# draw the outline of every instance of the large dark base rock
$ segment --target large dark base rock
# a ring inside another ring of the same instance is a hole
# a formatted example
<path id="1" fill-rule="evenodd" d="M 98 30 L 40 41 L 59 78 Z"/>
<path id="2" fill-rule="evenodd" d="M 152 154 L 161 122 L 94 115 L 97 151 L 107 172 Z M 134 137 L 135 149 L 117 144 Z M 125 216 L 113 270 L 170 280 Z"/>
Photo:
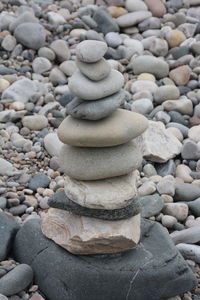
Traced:
<path id="1" fill-rule="evenodd" d="M 180 294 L 192 289 L 196 284 L 196 280 L 192 272 L 173 244 L 166 230 L 160 224 L 146 220 L 142 220 L 142 234 L 140 244 L 133 250 L 123 253 L 115 255 L 100 255 L 76 256 L 71 254 L 43 236 L 40 230 L 40 224 L 38 220 L 29 220 L 18 233 L 15 240 L 14 251 L 16 259 L 20 262 L 26 263 L 31 265 L 35 273 L 35 283 L 39 285 L 39 289 L 46 295 L 47 299 L 54 300 L 162 300 Z"/>
<path id="2" fill-rule="evenodd" d="M 92 209 L 85 207 L 81 206 L 78 204 L 69 199 L 66 195 L 64 191 L 59 191 L 53 195 L 48 199 L 48 203 L 50 207 L 56 208 L 64 210 L 70 211 L 75 214 L 90 217 L 107 220 L 117 220 L 126 219 L 131 217 L 140 213 L 141 209 L 141 205 L 139 199 L 133 198 L 132 203 L 127 206 L 123 208 L 119 209 L 110 210 L 96 209 Z"/>
<path id="3" fill-rule="evenodd" d="M 19 229 L 19 225 L 16 222 L 13 217 L 9 216 L 3 212 L 0 212 L 0 261 L 5 260 L 9 254 L 10 250 L 12 246 L 13 241 L 18 229 Z"/>

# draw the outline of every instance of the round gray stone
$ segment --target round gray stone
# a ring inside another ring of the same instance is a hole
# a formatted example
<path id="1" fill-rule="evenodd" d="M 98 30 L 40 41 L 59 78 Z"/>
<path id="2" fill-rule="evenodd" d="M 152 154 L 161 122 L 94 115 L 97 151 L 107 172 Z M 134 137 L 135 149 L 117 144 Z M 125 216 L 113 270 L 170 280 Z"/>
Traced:
<path id="1" fill-rule="evenodd" d="M 106 52 L 107 48 L 107 44 L 103 42 L 99 41 L 91 40 L 85 40 L 78 44 L 78 45 L 76 48 L 76 54 L 79 60 L 87 63 L 91 63 L 99 61 L 104 55 Z"/>
<path id="2" fill-rule="evenodd" d="M 14 35 L 18 42 L 27 47 L 31 49 L 35 49 L 36 50 L 44 46 L 46 37 L 46 32 L 43 26 L 37 23 L 25 23 L 18 25 L 14 32 Z"/>

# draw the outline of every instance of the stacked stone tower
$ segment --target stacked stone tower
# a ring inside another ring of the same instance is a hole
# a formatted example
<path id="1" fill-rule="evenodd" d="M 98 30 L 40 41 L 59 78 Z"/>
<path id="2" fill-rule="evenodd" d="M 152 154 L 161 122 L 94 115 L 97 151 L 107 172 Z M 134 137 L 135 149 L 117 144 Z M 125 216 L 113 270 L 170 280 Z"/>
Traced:
<path id="1" fill-rule="evenodd" d="M 58 130 L 58 137 L 64 143 L 60 153 L 60 165 L 66 175 L 65 180 L 65 190 L 57 193 L 49 200 L 50 208 L 42 223 L 42 232 L 56 243 L 74 254 L 110 254 L 125 251 L 135 247 L 138 243 L 140 238 L 140 206 L 137 196 L 136 180 L 137 176 L 137 169 L 142 161 L 142 154 L 134 139 L 145 131 L 148 125 L 147 119 L 142 115 L 119 108 L 127 98 L 127 93 L 121 89 L 124 83 L 123 75 L 115 70 L 111 69 L 110 65 L 103 57 L 107 50 L 107 46 L 104 42 L 87 40 L 80 43 L 76 49 L 76 63 L 79 71 L 75 72 L 69 81 L 69 88 L 76 97 L 67 106 L 68 117 L 62 122 Z"/>

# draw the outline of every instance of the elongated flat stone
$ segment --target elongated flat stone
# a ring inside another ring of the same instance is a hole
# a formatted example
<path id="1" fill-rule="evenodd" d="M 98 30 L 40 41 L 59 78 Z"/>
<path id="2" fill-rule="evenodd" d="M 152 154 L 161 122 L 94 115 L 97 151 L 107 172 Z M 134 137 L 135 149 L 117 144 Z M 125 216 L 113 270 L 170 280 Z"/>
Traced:
<path id="1" fill-rule="evenodd" d="M 81 62 L 81 61 L 77 59 L 76 62 L 76 64 L 81 72 L 82 73 L 91 80 L 97 81 L 102 80 L 102 79 L 107 77 L 111 71 L 111 65 L 103 58 L 97 62 L 93 63 L 89 63 Z"/>
<path id="2" fill-rule="evenodd" d="M 65 192 L 68 198 L 80 205 L 92 209 L 103 209 L 107 210 L 120 209 L 125 207 L 131 204 L 132 198 L 137 195 L 137 191 L 136 184 L 138 175 L 136 170 L 127 175 L 104 179 L 87 181 L 76 180 L 68 176 L 65 176 Z"/>
<path id="3" fill-rule="evenodd" d="M 101 119 L 108 116 L 118 108 L 122 104 L 127 100 L 129 100 L 130 96 L 129 95 L 126 91 L 122 90 L 110 96 L 96 100 L 92 101 L 83 100 L 79 98 L 75 98 L 66 106 L 67 112 L 67 113 L 73 117 L 78 119 L 97 120 Z"/>
<path id="4" fill-rule="evenodd" d="M 131 203 L 127 206 L 123 208 L 119 209 L 110 210 L 100 209 L 92 209 L 85 207 L 82 206 L 74 202 L 67 197 L 64 191 L 60 191 L 50 197 L 48 201 L 49 206 L 55 208 L 65 210 L 73 213 L 77 215 L 95 218 L 105 220 L 110 220 L 110 221 L 126 219 L 131 217 L 140 213 L 141 210 L 140 201 L 136 198 L 131 199 Z"/>
<path id="5" fill-rule="evenodd" d="M 124 79 L 123 75 L 119 72 L 115 70 L 111 70 L 110 74 L 105 78 L 99 81 L 93 81 L 89 79 L 85 76 L 79 71 L 75 72 L 69 80 L 69 85 L 68 83 L 69 88 L 73 94 L 82 99 L 89 100 L 96 100 L 113 94 L 119 91 L 122 87 L 124 83 Z"/>
<path id="6" fill-rule="evenodd" d="M 61 168 L 65 173 L 73 178 L 81 180 L 94 180 L 108 178 L 127 174 L 139 167 L 142 161 L 142 154 L 137 144 L 134 140 L 130 142 L 122 145 L 112 147 L 98 148 L 89 148 L 75 147 L 66 145 L 62 146 L 59 159 L 59 163 Z"/>
<path id="7" fill-rule="evenodd" d="M 43 234 L 50 239 L 51 239 L 57 244 L 74 254 L 101 254 L 116 253 L 128 250 L 135 247 L 138 243 L 140 238 L 140 214 L 137 215 L 125 220 L 113 221 L 108 221 L 85 217 L 76 215 L 60 209 L 50 208 L 47 214 L 43 217 L 43 221 L 41 227 Z"/>
<path id="8" fill-rule="evenodd" d="M 118 109 L 106 118 L 97 121 L 83 120 L 77 120 L 70 116 L 64 119 L 59 127 L 58 132 L 58 136 L 61 141 L 65 144 L 78 147 L 107 147 L 114 146 L 126 143 L 140 135 L 147 129 L 148 125 L 148 120 L 143 116 L 137 113 L 121 109 Z"/>

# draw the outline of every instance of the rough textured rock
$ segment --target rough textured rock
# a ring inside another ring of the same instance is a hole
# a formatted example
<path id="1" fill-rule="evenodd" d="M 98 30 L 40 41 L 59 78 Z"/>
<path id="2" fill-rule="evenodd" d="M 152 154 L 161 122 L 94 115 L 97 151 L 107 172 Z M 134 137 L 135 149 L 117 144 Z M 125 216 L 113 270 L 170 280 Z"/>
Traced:
<path id="1" fill-rule="evenodd" d="M 37 86 L 35 82 L 27 78 L 24 78 L 14 82 L 11 86 L 4 90 L 4 91 L 2 94 L 2 99 L 12 99 L 15 101 L 19 101 L 24 103 L 28 102 L 28 100 L 38 92 Z"/>
<path id="2" fill-rule="evenodd" d="M 0 261 L 5 260 L 11 249 L 13 241 L 18 229 L 19 229 L 19 226 L 14 219 L 14 218 L 11 217 L 2 212 L 0 212 Z"/>
<path id="3" fill-rule="evenodd" d="M 143 150 L 143 157 L 152 161 L 161 163 L 166 162 L 177 155 L 181 152 L 182 145 L 178 139 L 172 134 L 168 132 L 165 128 L 164 123 L 160 122 L 149 121 L 149 126 L 147 130 L 140 136 L 136 139 Z"/>
<path id="4" fill-rule="evenodd" d="M 133 216 L 139 214 L 141 209 L 140 202 L 137 198 L 133 199 L 131 199 L 131 201 L 129 205 L 123 208 L 110 210 L 100 209 L 91 209 L 80 205 L 74 202 L 67 197 L 64 191 L 60 191 L 55 194 L 49 198 L 48 202 L 49 206 L 54 208 L 66 210 L 78 215 L 83 216 L 96 218 L 106 220 L 120 220 L 132 217 Z"/>
<path id="5" fill-rule="evenodd" d="M 40 224 L 38 220 L 29 220 L 18 233 L 16 238 L 14 247 L 16 258 L 19 262 L 30 264 L 34 271 L 35 279 L 35 283 L 39 285 L 39 289 L 51 300 L 61 300 L 69 298 L 83 300 L 103 300 L 120 300 L 124 299 L 145 300 L 143 299 L 154 300 L 167 299 L 192 289 L 196 284 L 196 280 L 190 269 L 172 243 L 166 230 L 159 224 L 148 220 L 144 220 L 141 227 L 142 231 L 141 238 L 141 243 L 133 250 L 115 255 L 81 256 L 76 256 L 71 254 L 43 236 L 40 229 Z M 151 279 L 156 277 L 156 281 Z"/>
<path id="6" fill-rule="evenodd" d="M 73 179 L 68 176 L 65 176 L 65 192 L 68 197 L 73 201 L 82 206 L 93 209 L 104 209 L 108 210 L 117 209 L 125 207 L 131 203 L 131 199 L 136 196 L 137 192 L 136 185 L 137 175 L 137 171 L 133 171 L 129 175 L 119 176 L 113 178 L 109 178 L 95 181 L 82 181 Z"/>
<path id="7" fill-rule="evenodd" d="M 61 141 L 65 144 L 78 147 L 107 147 L 119 145 L 126 143 L 140 135 L 147 129 L 148 125 L 148 120 L 143 116 L 139 114 L 122 109 L 118 109 L 106 118 L 94 122 L 90 120 L 77 120 L 70 116 L 64 119 L 58 129 L 58 136 Z"/>
<path id="8" fill-rule="evenodd" d="M 129 100 L 129 95 L 123 90 L 120 91 L 110 96 L 101 99 L 90 101 L 82 100 L 78 98 L 74 98 L 67 106 L 67 113 L 78 119 L 97 120 L 101 119 L 108 116 L 123 103 L 125 102 L 123 101 Z"/>
<path id="9" fill-rule="evenodd" d="M 115 70 L 111 70 L 111 71 L 107 78 L 105 78 L 97 82 L 93 81 L 92 81 L 83 75 L 79 71 L 75 72 L 69 80 L 69 87 L 72 93 L 73 93 L 78 97 L 85 100 L 96 100 L 113 94 L 119 91 L 122 87 L 124 83 L 124 79 L 122 74 L 119 72 Z"/>
<path id="10" fill-rule="evenodd" d="M 65 249 L 74 254 L 103 254 L 116 253 L 128 250 L 136 246 L 140 238 L 140 216 L 139 214 L 128 219 L 115 221 L 109 221 L 96 219 L 82 216 L 78 216 L 65 210 L 50 208 L 47 214 L 44 215 L 41 227 L 43 234 Z"/>
<path id="11" fill-rule="evenodd" d="M 59 158 L 61 168 L 65 173 L 73 178 L 81 180 L 94 180 L 108 178 L 127 174 L 139 167 L 142 161 L 142 155 L 140 150 L 135 139 L 128 143 L 121 145 L 112 147 L 98 148 L 88 148 L 74 147 L 66 145 L 62 146 Z"/>

